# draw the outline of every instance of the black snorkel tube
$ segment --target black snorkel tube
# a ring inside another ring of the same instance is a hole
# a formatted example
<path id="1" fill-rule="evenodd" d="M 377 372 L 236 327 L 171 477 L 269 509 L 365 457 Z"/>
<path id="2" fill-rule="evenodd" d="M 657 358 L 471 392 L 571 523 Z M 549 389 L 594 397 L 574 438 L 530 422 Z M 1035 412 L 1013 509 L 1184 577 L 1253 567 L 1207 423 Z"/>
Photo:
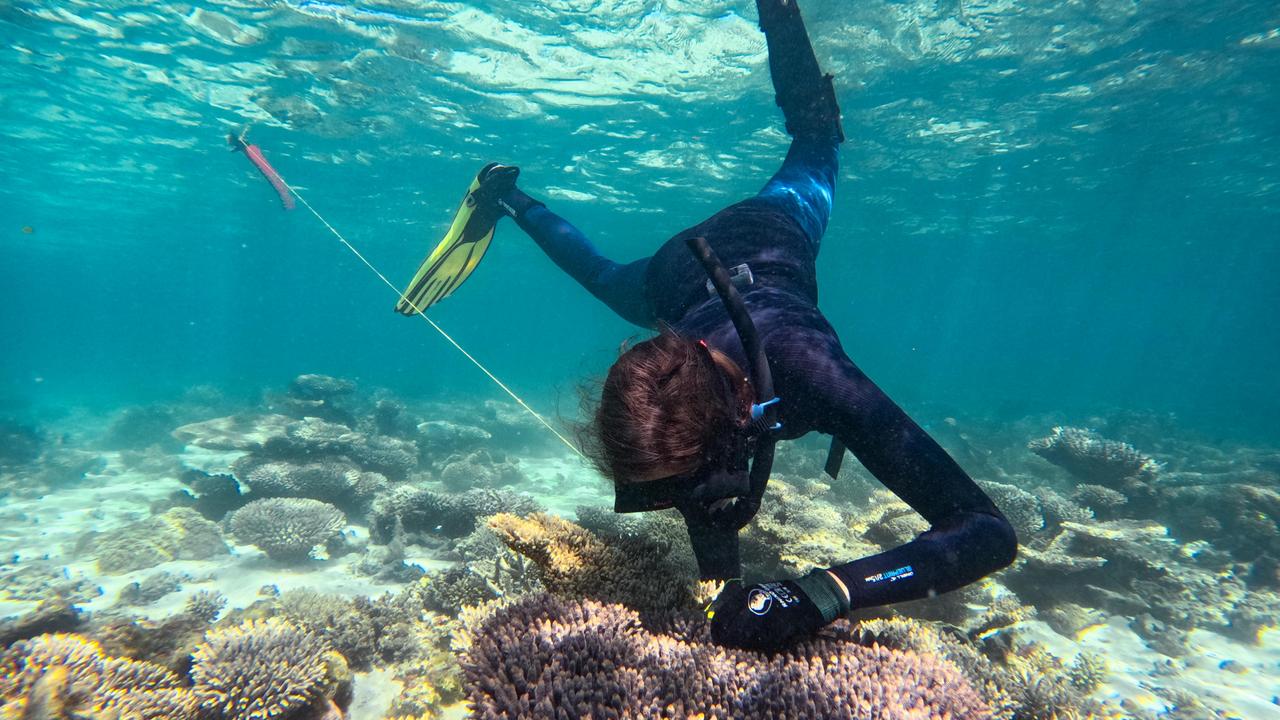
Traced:
<path id="1" fill-rule="evenodd" d="M 772 433 L 781 427 L 776 418 L 776 402 L 769 364 L 752 320 L 738 291 L 725 269 L 703 236 L 687 240 L 688 246 L 703 267 L 727 312 L 743 345 L 755 394 L 749 423 L 736 429 L 719 456 L 693 472 L 651 481 L 615 484 L 615 512 L 626 513 L 676 508 L 684 518 L 702 580 L 727 580 L 742 576 L 738 533 L 758 512 L 772 467 L 775 440 Z"/>

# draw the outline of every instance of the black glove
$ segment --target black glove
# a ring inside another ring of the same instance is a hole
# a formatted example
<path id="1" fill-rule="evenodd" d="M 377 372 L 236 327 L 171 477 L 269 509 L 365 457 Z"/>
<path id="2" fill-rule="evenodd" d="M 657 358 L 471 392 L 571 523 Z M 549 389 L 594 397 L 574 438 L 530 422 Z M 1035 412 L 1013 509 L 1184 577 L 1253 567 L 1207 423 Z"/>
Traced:
<path id="1" fill-rule="evenodd" d="M 517 188 L 516 184 L 520 171 L 518 167 L 496 163 L 489 163 L 476 175 L 480 186 L 471 194 L 478 205 L 492 207 L 496 211 L 518 220 L 531 207 L 544 205 L 530 197 Z"/>
<path id="2" fill-rule="evenodd" d="M 755 650 L 770 651 L 785 648 L 797 640 L 812 634 L 849 610 L 849 604 L 841 590 L 825 571 L 816 571 L 798 579 L 763 583 L 744 587 L 740 580 L 730 581 L 709 608 L 712 639 L 719 644 Z"/>

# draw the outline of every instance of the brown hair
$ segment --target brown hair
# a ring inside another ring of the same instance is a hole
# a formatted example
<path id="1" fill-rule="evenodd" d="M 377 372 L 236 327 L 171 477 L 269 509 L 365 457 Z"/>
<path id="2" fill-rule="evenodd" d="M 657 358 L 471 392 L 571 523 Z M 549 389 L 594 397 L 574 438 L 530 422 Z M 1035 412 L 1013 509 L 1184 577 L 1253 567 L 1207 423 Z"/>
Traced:
<path id="1" fill-rule="evenodd" d="M 727 434 L 749 411 L 751 392 L 745 373 L 731 358 L 697 340 L 686 339 L 665 328 L 658 336 L 625 349 L 611 367 L 601 389 L 590 424 L 582 428 L 581 439 L 585 451 L 601 473 L 618 483 L 634 483 L 691 471 L 711 459 L 720 448 Z M 726 380 L 733 393 L 724 391 Z"/>

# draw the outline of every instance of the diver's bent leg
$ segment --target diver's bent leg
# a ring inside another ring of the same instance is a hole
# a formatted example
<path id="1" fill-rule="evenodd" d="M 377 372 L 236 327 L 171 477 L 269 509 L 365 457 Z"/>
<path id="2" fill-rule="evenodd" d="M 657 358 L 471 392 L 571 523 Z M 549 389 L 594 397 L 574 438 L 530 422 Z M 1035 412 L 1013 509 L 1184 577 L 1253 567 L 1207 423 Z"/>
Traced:
<path id="1" fill-rule="evenodd" d="M 798 138 L 793 141 L 781 167 L 757 195 L 759 199 L 773 205 L 796 220 L 805 232 L 816 255 L 831 214 L 838 163 L 838 147 L 834 141 Z"/>
<path id="2" fill-rule="evenodd" d="M 757 0 L 761 28 L 766 37 L 771 75 L 776 95 L 776 102 L 783 111 L 788 133 L 797 138 L 811 137 L 841 142 L 845 139 L 840 120 L 840 112 L 831 77 L 821 71 L 795 0 Z"/>

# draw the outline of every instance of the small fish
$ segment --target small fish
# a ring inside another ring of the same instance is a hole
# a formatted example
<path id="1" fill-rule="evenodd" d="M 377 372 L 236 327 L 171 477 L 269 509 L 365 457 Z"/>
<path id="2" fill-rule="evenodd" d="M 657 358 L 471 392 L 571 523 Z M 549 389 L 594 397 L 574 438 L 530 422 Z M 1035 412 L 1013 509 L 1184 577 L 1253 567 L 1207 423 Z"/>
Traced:
<path id="1" fill-rule="evenodd" d="M 443 525 L 436 525 L 434 529 L 435 532 L 439 532 L 442 531 Z"/>
<path id="2" fill-rule="evenodd" d="M 31 234 L 34 232 L 34 228 L 28 225 L 27 226 L 23 226 L 21 230 L 25 234 Z"/>

